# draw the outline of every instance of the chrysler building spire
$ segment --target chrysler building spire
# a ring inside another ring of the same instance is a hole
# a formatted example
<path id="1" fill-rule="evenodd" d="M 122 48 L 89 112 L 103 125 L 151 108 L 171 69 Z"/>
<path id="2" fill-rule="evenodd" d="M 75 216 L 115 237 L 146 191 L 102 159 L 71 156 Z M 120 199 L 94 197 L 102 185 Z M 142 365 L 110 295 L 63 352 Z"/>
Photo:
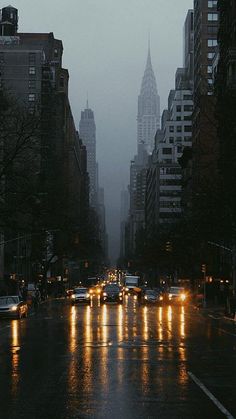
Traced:
<path id="1" fill-rule="evenodd" d="M 138 98 L 138 115 L 137 119 L 138 123 L 138 147 L 141 143 L 149 155 L 152 151 L 154 146 L 154 139 L 156 132 L 160 127 L 160 99 L 158 94 L 156 80 L 154 72 L 152 67 L 150 47 L 150 39 L 149 37 L 148 48 L 148 52 L 146 66 L 141 86 L 140 94 Z"/>

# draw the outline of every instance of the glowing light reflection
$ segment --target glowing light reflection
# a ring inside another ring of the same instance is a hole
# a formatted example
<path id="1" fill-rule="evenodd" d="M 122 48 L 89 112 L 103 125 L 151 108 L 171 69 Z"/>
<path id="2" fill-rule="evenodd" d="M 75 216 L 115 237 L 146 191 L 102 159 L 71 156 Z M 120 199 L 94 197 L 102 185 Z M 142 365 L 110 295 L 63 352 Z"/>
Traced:
<path id="1" fill-rule="evenodd" d="M 12 343 L 12 393 L 15 397 L 18 391 L 19 377 L 20 379 L 19 370 L 19 354 L 20 350 L 19 345 L 19 324 L 18 320 L 13 320 L 11 323 Z"/>

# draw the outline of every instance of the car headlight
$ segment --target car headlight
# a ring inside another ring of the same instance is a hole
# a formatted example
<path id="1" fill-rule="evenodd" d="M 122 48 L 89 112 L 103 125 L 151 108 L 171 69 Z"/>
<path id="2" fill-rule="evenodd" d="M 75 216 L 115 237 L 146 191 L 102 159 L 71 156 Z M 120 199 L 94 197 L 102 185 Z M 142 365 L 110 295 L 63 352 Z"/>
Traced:
<path id="1" fill-rule="evenodd" d="M 18 307 L 19 306 L 15 305 L 11 307 L 12 312 L 13 311 L 17 311 Z"/>
<path id="2" fill-rule="evenodd" d="M 122 296 L 123 295 L 121 291 L 119 294 L 119 296 Z"/>
<path id="3" fill-rule="evenodd" d="M 172 296 L 174 295 L 170 294 L 169 293 L 169 297 L 168 295 L 169 299 L 172 299 Z"/>
<path id="4" fill-rule="evenodd" d="M 186 297 L 186 294 L 181 294 L 180 297 L 182 301 L 185 301 Z"/>
<path id="5" fill-rule="evenodd" d="M 107 293 L 105 292 L 103 292 L 103 296 L 107 296 Z"/>
<path id="6" fill-rule="evenodd" d="M 146 300 L 149 298 L 146 296 L 143 298 Z"/>
<path id="7" fill-rule="evenodd" d="M 89 298 L 90 297 L 90 293 L 87 293 L 86 296 L 86 298 Z"/>
<path id="8" fill-rule="evenodd" d="M 129 291 L 129 288 L 127 287 L 126 286 L 125 291 Z"/>
<path id="9" fill-rule="evenodd" d="M 163 300 L 163 296 L 159 296 L 159 300 L 162 301 Z"/>
<path id="10" fill-rule="evenodd" d="M 73 293 L 71 296 L 72 299 L 75 299 L 76 297 L 75 293 L 74 295 Z"/>

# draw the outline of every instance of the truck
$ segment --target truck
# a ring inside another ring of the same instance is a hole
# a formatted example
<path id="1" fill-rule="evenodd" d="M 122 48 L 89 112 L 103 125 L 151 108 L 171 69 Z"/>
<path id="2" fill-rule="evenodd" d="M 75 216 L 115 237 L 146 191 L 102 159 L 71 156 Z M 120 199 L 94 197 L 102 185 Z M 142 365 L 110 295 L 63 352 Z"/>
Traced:
<path id="1" fill-rule="evenodd" d="M 132 293 L 136 293 L 136 289 L 139 287 L 140 277 L 138 276 L 130 275 L 126 275 L 124 279 L 124 288 L 125 294 Z"/>

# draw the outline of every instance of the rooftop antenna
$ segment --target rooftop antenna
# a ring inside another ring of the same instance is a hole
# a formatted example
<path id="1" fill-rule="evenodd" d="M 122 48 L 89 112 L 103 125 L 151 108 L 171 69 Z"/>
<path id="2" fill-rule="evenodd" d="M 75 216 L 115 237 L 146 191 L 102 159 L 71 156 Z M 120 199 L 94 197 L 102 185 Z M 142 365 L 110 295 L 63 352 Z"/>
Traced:
<path id="1" fill-rule="evenodd" d="M 86 104 L 87 110 L 89 108 L 88 103 L 88 91 L 87 94 L 87 99 Z"/>

